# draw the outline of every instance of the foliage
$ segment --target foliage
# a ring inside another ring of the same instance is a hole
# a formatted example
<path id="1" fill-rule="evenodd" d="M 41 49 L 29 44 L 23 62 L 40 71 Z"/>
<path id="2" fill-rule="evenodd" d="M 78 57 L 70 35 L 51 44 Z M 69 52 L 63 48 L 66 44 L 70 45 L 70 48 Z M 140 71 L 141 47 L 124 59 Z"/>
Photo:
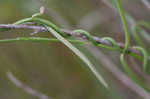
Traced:
<path id="1" fill-rule="evenodd" d="M 80 58 L 87 66 L 90 69 L 97 79 L 99 81 L 109 90 L 109 86 L 102 76 L 102 74 L 101 76 L 95 67 L 94 67 L 92 62 L 77 48 L 72 44 L 79 44 L 86 45 L 90 43 L 97 47 L 106 48 L 104 49 L 114 50 L 120 52 L 120 61 L 122 64 L 124 69 L 130 78 L 132 80 L 142 88 L 146 89 L 145 90 L 145 91 L 150 92 L 148 87 L 144 85 L 144 84 L 134 73 L 130 68 L 127 63 L 125 57 L 126 55 L 132 56 L 142 61 L 143 61 L 143 70 L 147 75 L 148 73 L 148 69 L 149 57 L 148 53 L 144 47 L 144 43 L 143 45 L 141 38 L 137 35 L 137 31 L 142 31 L 143 34 L 143 30 L 141 27 L 142 25 L 149 29 L 150 27 L 149 23 L 145 22 L 138 22 L 136 23 L 134 22 L 133 35 L 136 41 L 138 42 L 139 46 L 131 46 L 131 34 L 128 27 L 127 20 L 131 19 L 129 20 L 135 21 L 124 11 L 121 5 L 121 0 L 116 0 L 116 2 L 117 8 L 121 17 L 122 23 L 124 28 L 125 36 L 125 43 L 123 47 L 120 47 L 119 44 L 113 38 L 109 37 L 103 37 L 102 40 L 106 41 L 110 44 L 109 45 L 103 44 L 100 43 L 95 40 L 94 36 L 90 35 L 92 34 L 84 30 L 79 29 L 75 30 L 72 31 L 73 34 L 77 35 L 81 38 L 84 38 L 88 41 L 77 40 L 70 35 L 67 35 L 61 28 L 54 24 L 50 21 L 41 18 L 44 13 L 44 8 L 41 8 L 39 13 L 32 15 L 32 17 L 23 19 L 16 22 L 13 24 L 18 25 L 25 24 L 30 22 L 35 23 L 46 28 L 56 39 L 55 38 L 51 38 L 33 37 L 20 37 L 12 39 L 8 39 L 0 40 L 1 44 L 3 42 L 9 42 L 24 41 L 43 42 L 61 42 L 66 46 Z M 2 28 L 1 27 L 0 31 L 7 31 L 10 29 Z M 145 31 L 143 35 L 148 35 Z"/>

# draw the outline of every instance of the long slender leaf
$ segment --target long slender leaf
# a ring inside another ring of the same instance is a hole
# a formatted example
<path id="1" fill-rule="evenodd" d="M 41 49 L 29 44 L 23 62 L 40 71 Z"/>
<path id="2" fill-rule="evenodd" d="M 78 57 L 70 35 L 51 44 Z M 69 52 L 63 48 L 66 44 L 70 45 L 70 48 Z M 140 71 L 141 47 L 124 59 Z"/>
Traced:
<path id="1" fill-rule="evenodd" d="M 47 26 L 45 27 L 58 39 L 70 49 L 78 56 L 81 58 L 79 59 L 82 59 L 87 65 L 96 77 L 107 89 L 108 87 L 108 85 L 103 78 L 94 67 L 92 63 L 90 62 L 86 56 L 75 47 L 63 37 L 53 29 L 51 27 Z"/>

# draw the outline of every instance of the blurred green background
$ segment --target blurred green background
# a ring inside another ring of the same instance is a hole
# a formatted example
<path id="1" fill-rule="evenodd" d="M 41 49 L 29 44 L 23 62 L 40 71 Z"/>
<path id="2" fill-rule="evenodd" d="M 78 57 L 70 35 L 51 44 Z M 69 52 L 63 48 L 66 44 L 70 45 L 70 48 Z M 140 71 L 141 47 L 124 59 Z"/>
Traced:
<path id="1" fill-rule="evenodd" d="M 119 61 L 119 53 L 99 48 L 100 49 L 96 49 L 93 45 L 84 46 L 76 45 L 92 62 L 96 67 L 105 79 L 110 86 L 110 90 L 105 89 L 95 78 L 89 69 L 85 68 L 85 64 L 75 55 L 66 47 L 61 43 L 43 43 L 21 42 L 14 43 L 0 43 L 0 99 L 37 99 L 37 98 L 27 93 L 22 89 L 15 86 L 8 78 L 6 74 L 9 71 L 13 73 L 20 81 L 34 89 L 39 91 L 45 94 L 53 99 L 141 99 L 141 97 L 122 84 L 105 66 L 108 65 L 107 62 L 121 69 L 121 65 Z M 90 31 L 94 35 L 101 37 L 107 36 L 112 37 L 119 42 L 124 42 L 124 34 L 119 15 L 111 6 L 111 2 L 108 0 L 0 0 L 0 24 L 10 24 L 16 21 L 30 16 L 39 11 L 40 6 L 45 6 L 46 10 L 46 14 L 45 18 L 50 20 L 59 26 L 63 28 L 70 29 L 74 29 L 81 28 Z M 137 20 L 150 20 L 150 15 L 149 11 L 140 0 L 122 0 L 125 10 L 133 16 Z M 31 36 L 32 30 L 26 30 L 18 29 L 0 33 L 0 39 L 12 38 L 17 37 L 24 37 Z M 43 37 L 51 37 L 51 33 L 39 33 L 32 36 Z"/>

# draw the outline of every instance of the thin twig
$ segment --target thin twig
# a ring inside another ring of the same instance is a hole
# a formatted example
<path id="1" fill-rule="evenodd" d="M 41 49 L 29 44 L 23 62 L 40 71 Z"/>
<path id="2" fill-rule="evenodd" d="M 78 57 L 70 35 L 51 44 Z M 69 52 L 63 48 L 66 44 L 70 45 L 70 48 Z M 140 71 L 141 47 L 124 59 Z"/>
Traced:
<path id="1" fill-rule="evenodd" d="M 39 30 L 39 32 L 48 32 L 48 31 L 45 27 L 39 26 L 33 26 L 26 24 L 22 25 L 18 25 L 8 24 L 0 24 L 0 28 L 14 29 L 28 29 Z"/>
<path id="2" fill-rule="evenodd" d="M 41 26 L 37 26 L 25 25 L 21 25 L 7 24 L 0 24 L 0 29 L 9 29 L 5 31 L 7 31 L 11 29 L 30 29 L 37 30 L 39 32 L 48 32 L 48 31 L 45 27 Z M 61 30 L 68 35 L 75 37 L 78 37 L 79 38 L 87 41 L 89 39 L 84 35 L 72 32 L 72 30 L 62 29 Z M 103 39 L 96 36 L 93 36 L 95 41 L 99 44 L 101 44 L 113 47 L 113 44 L 110 42 L 106 40 L 103 40 Z M 129 52 L 134 53 L 140 55 L 140 53 L 136 50 L 132 48 L 128 48 L 128 52 L 131 53 Z M 123 43 L 117 43 L 118 47 L 122 49 L 124 49 L 124 47 L 125 47 Z M 149 60 L 150 62 L 150 57 Z"/>
<path id="3" fill-rule="evenodd" d="M 38 30 L 40 32 L 48 32 L 48 31 L 45 27 L 41 26 L 37 26 L 25 25 L 20 25 L 6 24 L 0 24 L 0 29 L 5 29 L 3 28 L 8 29 L 29 29 Z M 69 35 L 73 36 L 78 37 L 84 40 L 88 40 L 87 36 L 86 38 L 85 35 L 77 35 L 77 34 L 72 32 L 72 30 L 62 29 L 61 28 L 62 31 L 68 35 Z M 108 41 L 107 40 L 103 40 L 103 39 L 96 36 L 94 36 L 94 40 L 99 44 L 105 44 L 103 45 L 113 46 L 112 43 L 111 43 Z M 120 48 L 123 49 L 124 48 L 124 44 L 122 43 L 117 43 Z M 137 51 L 131 48 L 129 48 L 128 51 L 130 52 L 137 53 Z"/>
<path id="4" fill-rule="evenodd" d="M 17 87 L 22 89 L 27 93 L 31 95 L 40 99 L 53 99 L 44 94 L 40 92 L 39 92 L 36 90 L 32 88 L 25 84 L 24 84 L 15 77 L 11 72 L 8 72 L 6 73 L 10 81 L 14 83 Z"/>

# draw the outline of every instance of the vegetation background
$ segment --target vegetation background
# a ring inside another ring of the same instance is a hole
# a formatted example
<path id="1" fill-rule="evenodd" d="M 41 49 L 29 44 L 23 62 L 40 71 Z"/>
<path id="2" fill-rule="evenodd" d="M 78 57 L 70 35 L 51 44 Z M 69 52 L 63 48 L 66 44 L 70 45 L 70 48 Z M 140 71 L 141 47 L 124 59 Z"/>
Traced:
<path id="1" fill-rule="evenodd" d="M 119 59 L 119 53 L 117 52 L 95 47 L 90 45 L 77 45 L 78 48 L 89 58 L 105 79 L 111 88 L 108 90 L 103 87 L 103 85 L 100 85 L 90 71 L 84 67 L 85 64 L 75 55 L 66 47 L 61 43 L 43 43 L 21 42 L 14 43 L 0 43 L 0 99 L 37 99 L 37 98 L 27 93 L 22 89 L 15 86 L 8 78 L 6 72 L 11 71 L 20 81 L 34 89 L 35 89 L 55 99 L 141 99 L 141 97 L 129 88 L 120 82 L 117 78 L 112 72 L 114 66 L 118 68 L 120 72 L 124 72 L 121 66 Z M 59 26 L 63 28 L 70 29 L 76 29 L 80 28 L 89 31 L 93 35 L 100 37 L 108 36 L 114 38 L 118 42 L 124 42 L 124 32 L 119 14 L 117 12 L 112 6 L 112 0 L 0 0 L 0 24 L 10 24 L 14 22 L 23 18 L 29 17 L 33 14 L 37 12 L 41 6 L 45 6 L 46 10 L 46 18 L 50 20 Z M 137 22 L 142 20 L 149 21 L 150 11 L 144 4 L 141 0 L 121 0 L 125 10 L 134 18 Z M 18 29 L 0 33 L 0 39 L 12 38 L 17 37 L 25 36 L 29 36 L 34 31 Z M 128 57 L 128 62 L 131 66 L 135 73 L 139 74 L 140 79 L 147 84 L 147 79 L 143 78 L 142 77 L 136 67 L 141 67 L 142 63 L 132 59 L 131 57 Z M 51 37 L 51 33 L 40 33 L 33 35 L 39 37 Z M 141 37 L 144 43 L 148 51 L 149 49 L 149 43 L 150 39 L 148 39 Z M 132 41 L 132 45 L 137 45 L 136 41 Z M 132 24 L 129 24 L 129 27 L 132 27 Z M 111 68 L 109 71 L 107 67 Z M 147 33 L 149 31 L 146 29 Z"/>

